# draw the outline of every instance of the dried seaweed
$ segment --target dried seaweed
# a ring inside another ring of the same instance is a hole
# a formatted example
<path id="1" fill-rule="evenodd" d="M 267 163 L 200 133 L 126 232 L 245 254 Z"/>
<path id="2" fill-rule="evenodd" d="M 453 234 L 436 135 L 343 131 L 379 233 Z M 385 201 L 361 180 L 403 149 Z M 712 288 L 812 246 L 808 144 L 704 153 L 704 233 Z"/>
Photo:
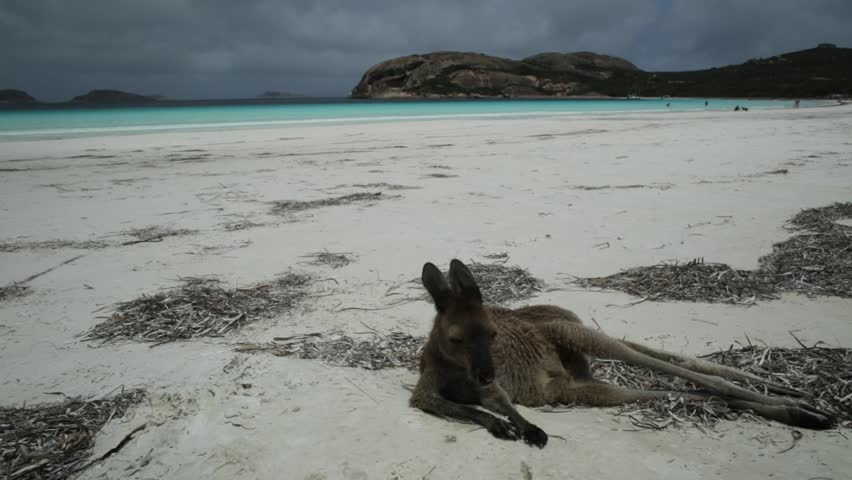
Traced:
<path id="1" fill-rule="evenodd" d="M 222 228 L 226 231 L 231 231 L 229 232 L 238 231 L 265 226 L 265 223 L 260 223 L 252 221 L 248 219 L 243 219 L 241 220 L 228 222 L 221 224 Z"/>
<path id="2" fill-rule="evenodd" d="M 300 201 L 294 200 L 276 201 L 272 202 L 273 206 L 271 212 L 272 214 L 281 215 L 313 209 L 322 207 L 337 206 L 360 202 L 366 202 L 382 200 L 390 197 L 383 197 L 380 191 L 375 193 L 357 193 L 311 201 Z"/>
<path id="3" fill-rule="evenodd" d="M 630 269 L 606 277 L 582 278 L 575 281 L 585 287 L 617 290 L 641 297 L 645 300 L 660 301 L 668 300 L 702 302 L 718 302 L 749 305 L 758 300 L 778 299 L 781 292 L 797 292 L 809 295 L 822 295 L 852 298 L 852 227 L 837 222 L 842 219 L 852 218 L 852 203 L 836 203 L 830 206 L 803 210 L 789 221 L 787 228 L 799 233 L 784 241 L 774 244 L 772 253 L 758 259 L 759 268 L 753 271 L 737 270 L 725 264 L 706 264 L 700 259 L 685 264 L 671 263 Z"/>
<path id="4" fill-rule="evenodd" d="M 304 263 L 315 266 L 327 266 L 333 269 L 344 267 L 355 261 L 356 257 L 352 252 L 335 252 L 323 251 L 321 252 L 314 252 L 303 256 L 303 258 L 310 258 L 310 261 Z"/>
<path id="5" fill-rule="evenodd" d="M 775 244 L 772 253 L 759 259 L 761 271 L 771 275 L 773 282 L 780 290 L 815 295 L 846 297 L 852 297 L 852 235 L 838 232 L 809 235 L 797 235 L 783 242 Z"/>
<path id="6" fill-rule="evenodd" d="M 5 252 L 10 253 L 25 250 L 55 250 L 65 248 L 70 248 L 84 250 L 93 250 L 105 248 L 110 245 L 105 242 L 90 240 L 83 241 L 71 240 L 46 240 L 48 241 L 26 242 L 8 242 L 0 243 L 0 252 Z"/>
<path id="7" fill-rule="evenodd" d="M 673 185 L 668 183 L 662 184 L 658 184 L 639 184 L 617 185 L 597 185 L 593 186 L 581 185 L 569 185 L 568 188 L 573 189 L 589 191 L 616 189 L 648 189 L 667 190 L 673 187 Z"/>
<path id="8" fill-rule="evenodd" d="M 471 262 L 467 265 L 477 283 L 486 302 L 496 305 L 505 305 L 520 300 L 529 298 L 544 287 L 544 282 L 531 274 L 528 270 L 518 266 L 506 266 L 507 257 L 500 256 L 502 263 L 485 263 Z"/>
<path id="9" fill-rule="evenodd" d="M 787 228 L 794 231 L 803 232 L 773 246 L 773 252 L 759 259 L 760 268 L 773 276 L 774 280 L 781 290 L 800 292 L 810 295 L 828 295 L 848 298 L 852 297 L 852 227 L 836 222 L 841 219 L 852 218 L 852 202 L 848 203 L 836 203 L 827 207 L 803 210 L 788 222 Z"/>
<path id="10" fill-rule="evenodd" d="M 186 229 L 176 229 L 159 226 L 150 226 L 142 228 L 134 228 L 114 236 L 129 236 L 135 239 L 118 243 L 101 240 L 51 240 L 31 242 L 8 242 L 0 243 L 0 252 L 15 252 L 23 250 L 53 250 L 67 248 L 86 250 L 95 250 L 115 246 L 123 246 L 149 242 L 158 242 L 168 237 L 192 234 L 197 231 Z"/>
<path id="11" fill-rule="evenodd" d="M 384 182 L 375 182 L 377 183 L 357 184 L 353 184 L 349 187 L 358 188 L 380 188 L 388 190 L 402 190 L 423 189 L 419 186 L 412 186 L 397 184 L 391 184 Z M 333 188 L 342 188 L 347 186 L 345 185 L 340 185 Z"/>
<path id="12" fill-rule="evenodd" d="M 29 286 L 16 283 L 14 283 L 4 286 L 0 286 L 0 302 L 17 298 L 23 297 L 31 293 L 31 289 Z"/>
<path id="13" fill-rule="evenodd" d="M 483 256 L 493 262 L 490 263 L 480 263 L 471 260 L 467 265 L 478 285 L 486 303 L 504 306 L 520 300 L 528 299 L 541 290 L 545 285 L 542 280 L 533 276 L 528 270 L 518 266 L 505 266 L 509 258 L 508 253 L 503 252 Z M 421 278 L 417 277 L 390 289 L 389 292 L 403 286 L 409 289 L 415 290 L 419 293 L 395 301 L 392 305 L 395 306 L 413 301 L 426 301 L 431 303 L 433 299 L 423 290 Z M 444 272 L 444 276 L 448 276 L 448 272 Z M 394 291 L 394 295 L 399 293 Z"/>
<path id="14" fill-rule="evenodd" d="M 92 453 L 97 432 L 113 418 L 120 418 L 132 407 L 146 397 L 143 390 L 129 390 L 107 398 L 85 400 L 73 399 L 59 403 L 19 407 L 0 407 L 0 478 L 44 480 L 69 478 L 89 465 L 88 460 Z"/>
<path id="15" fill-rule="evenodd" d="M 801 211 L 792 218 L 788 223 L 787 228 L 794 231 L 803 231 L 807 230 L 815 232 L 827 233 L 836 231 L 848 234 L 852 232 L 852 227 L 838 223 L 836 222 L 839 220 L 852 218 L 852 202 L 847 202 L 843 203 L 837 202 L 829 206 L 817 208 L 806 209 Z"/>
<path id="16" fill-rule="evenodd" d="M 708 264 L 698 259 L 685 264 L 671 263 L 664 263 L 652 266 L 629 269 L 607 277 L 577 279 L 577 284 L 587 287 L 619 290 L 650 301 L 660 301 L 671 300 L 716 303 L 752 304 L 758 300 L 769 300 L 778 298 L 777 289 L 770 278 L 760 272 L 737 270 L 725 264 Z"/>
<path id="17" fill-rule="evenodd" d="M 120 245 L 130 245 L 139 243 L 154 242 L 158 242 L 169 237 L 187 235 L 195 233 L 195 230 L 185 229 L 175 229 L 167 227 L 155 226 L 157 225 L 140 228 L 129 229 L 125 234 L 136 238 L 133 240 L 124 242 Z"/>
<path id="18" fill-rule="evenodd" d="M 337 331 L 326 334 L 314 333 L 284 337 L 276 337 L 273 342 L 259 344 L 249 343 L 240 343 L 236 351 L 247 353 L 268 353 L 278 356 L 291 356 L 302 359 L 317 359 L 332 366 L 355 367 L 371 370 L 378 370 L 392 368 L 405 368 L 415 370 L 418 356 L 425 343 L 425 338 L 412 336 L 401 332 L 395 332 L 385 335 L 371 331 L 367 340 L 356 340 Z"/>
<path id="19" fill-rule="evenodd" d="M 217 337 L 253 322 L 260 318 L 267 318 L 291 309 L 307 295 L 310 277 L 304 274 L 288 273 L 270 282 L 230 289 L 223 288 L 219 280 L 207 278 L 186 278 L 179 288 L 141 297 L 117 305 L 113 314 L 82 336 L 84 340 L 98 340 L 106 342 L 122 339 L 130 339 L 158 344 L 199 337 Z"/>

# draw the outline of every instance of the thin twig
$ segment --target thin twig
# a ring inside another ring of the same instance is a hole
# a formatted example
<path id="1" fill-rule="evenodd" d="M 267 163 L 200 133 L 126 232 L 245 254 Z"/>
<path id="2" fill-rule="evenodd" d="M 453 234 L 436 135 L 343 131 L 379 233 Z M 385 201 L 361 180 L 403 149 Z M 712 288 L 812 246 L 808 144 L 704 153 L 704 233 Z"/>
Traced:
<path id="1" fill-rule="evenodd" d="M 15 283 L 22 284 L 28 283 L 37 278 L 53 271 L 62 266 L 66 265 L 75 261 L 85 256 L 86 255 L 80 255 L 64 261 L 56 266 L 52 267 L 38 273 L 32 275 L 19 282 Z"/>

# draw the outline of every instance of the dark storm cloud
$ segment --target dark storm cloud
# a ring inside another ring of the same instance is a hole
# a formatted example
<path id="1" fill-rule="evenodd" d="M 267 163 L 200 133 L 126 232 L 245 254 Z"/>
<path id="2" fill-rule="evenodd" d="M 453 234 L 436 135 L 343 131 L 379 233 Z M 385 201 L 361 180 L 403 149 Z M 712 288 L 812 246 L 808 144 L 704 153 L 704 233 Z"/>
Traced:
<path id="1" fill-rule="evenodd" d="M 1 0 L 0 5 L 0 88 L 23 88 L 43 99 L 63 100 L 93 88 L 117 88 L 143 93 L 160 93 L 179 98 L 246 97 L 267 90 L 288 90 L 314 95 L 345 95 L 368 66 L 392 56 L 441 50 L 465 50 L 517 58 L 544 51 L 590 50 L 624 57 L 648 70 L 678 70 L 741 62 L 746 59 L 814 46 L 821 41 L 852 45 L 852 2 L 845 0 L 805 1 L 793 0 L 720 0 L 696 1 L 660 0 L 603 0 L 583 2 L 560 0 L 455 0 L 356 0 L 279 1 L 269 0 Z"/>

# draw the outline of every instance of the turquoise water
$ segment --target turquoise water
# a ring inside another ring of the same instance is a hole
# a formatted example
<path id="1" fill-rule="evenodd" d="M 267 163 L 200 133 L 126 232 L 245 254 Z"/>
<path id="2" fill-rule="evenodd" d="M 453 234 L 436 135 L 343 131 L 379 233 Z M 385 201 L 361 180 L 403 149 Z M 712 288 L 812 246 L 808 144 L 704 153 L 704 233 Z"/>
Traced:
<path id="1" fill-rule="evenodd" d="M 676 111 L 731 110 L 737 105 L 746 106 L 751 109 L 790 108 L 793 102 L 769 100 L 711 100 L 708 109 L 704 105 L 704 99 L 635 100 L 460 100 L 438 101 L 353 101 L 349 100 L 319 101 L 302 100 L 276 104 L 180 105 L 132 107 L 86 108 L 49 108 L 0 110 L 0 139 L 19 139 L 23 137 L 42 136 L 56 137 L 164 131 L 250 128 L 308 124 L 395 121 L 464 118 L 525 117 L 628 112 L 659 112 Z"/>

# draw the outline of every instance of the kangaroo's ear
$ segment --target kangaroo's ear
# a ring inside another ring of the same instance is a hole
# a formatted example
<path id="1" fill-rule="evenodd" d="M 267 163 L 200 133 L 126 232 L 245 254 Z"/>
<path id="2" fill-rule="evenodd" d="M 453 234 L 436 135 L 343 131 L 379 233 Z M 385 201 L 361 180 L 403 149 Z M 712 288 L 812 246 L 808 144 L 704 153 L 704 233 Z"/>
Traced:
<path id="1" fill-rule="evenodd" d="M 452 289 L 463 298 L 476 301 L 480 303 L 483 301 L 481 292 L 470 270 L 458 259 L 453 259 L 450 264 L 449 278 Z"/>
<path id="2" fill-rule="evenodd" d="M 423 267 L 421 279 L 424 286 L 429 293 L 433 301 L 438 312 L 444 312 L 448 307 L 452 294 L 449 286 L 442 272 L 433 264 L 427 261 Z"/>

